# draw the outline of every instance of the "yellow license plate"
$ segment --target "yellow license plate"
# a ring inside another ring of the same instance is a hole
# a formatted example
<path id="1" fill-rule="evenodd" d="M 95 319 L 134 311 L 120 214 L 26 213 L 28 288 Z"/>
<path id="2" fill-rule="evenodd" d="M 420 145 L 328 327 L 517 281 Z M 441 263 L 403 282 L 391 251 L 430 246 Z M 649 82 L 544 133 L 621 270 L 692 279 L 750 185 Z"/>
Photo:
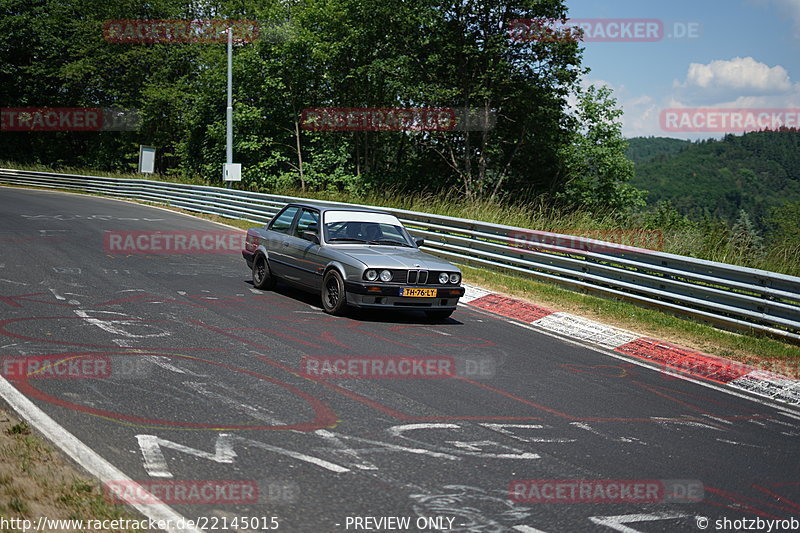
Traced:
<path id="1" fill-rule="evenodd" d="M 409 297 L 436 297 L 437 293 L 437 289 L 404 287 L 400 290 L 400 296 Z"/>

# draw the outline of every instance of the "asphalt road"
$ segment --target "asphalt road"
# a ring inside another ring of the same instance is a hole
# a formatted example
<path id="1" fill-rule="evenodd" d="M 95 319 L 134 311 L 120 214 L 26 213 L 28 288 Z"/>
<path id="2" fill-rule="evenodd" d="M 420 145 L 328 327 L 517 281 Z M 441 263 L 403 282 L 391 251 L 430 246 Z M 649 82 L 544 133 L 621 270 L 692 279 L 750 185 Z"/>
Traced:
<path id="1" fill-rule="evenodd" d="M 226 228 L 176 213 L 113 200 L 52 192 L 0 188 L 0 359 L 5 377 L 66 429 L 135 480 L 155 488 L 173 508 L 188 518 L 207 517 L 209 527 L 237 516 L 258 519 L 243 530 L 302 532 L 378 531 L 545 532 L 606 531 L 699 531 L 705 517 L 714 532 L 716 520 L 800 519 L 800 414 L 665 374 L 543 334 L 464 305 L 445 323 L 428 322 L 422 313 L 355 313 L 338 319 L 324 315 L 316 297 L 281 285 L 274 293 L 255 290 L 239 250 L 204 254 L 124 253 L 109 248 L 108 232 L 221 232 Z M 345 356 L 397 361 L 424 358 L 455 362 L 456 374 L 422 379 L 328 379 L 303 372 L 303 357 L 323 362 Z M 190 499 L 212 482 L 222 489 Z M 72 360 L 71 375 L 57 374 Z"/>

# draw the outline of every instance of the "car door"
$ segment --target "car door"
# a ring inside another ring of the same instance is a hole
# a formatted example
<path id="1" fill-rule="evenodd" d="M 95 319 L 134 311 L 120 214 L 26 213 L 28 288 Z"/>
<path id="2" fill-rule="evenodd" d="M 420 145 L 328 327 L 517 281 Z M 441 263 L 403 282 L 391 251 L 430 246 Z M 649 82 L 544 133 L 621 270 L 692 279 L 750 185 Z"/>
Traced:
<path id="1" fill-rule="evenodd" d="M 318 210 L 307 208 L 303 208 L 296 221 L 291 234 L 287 239 L 288 243 L 287 253 L 292 270 L 291 279 L 296 282 L 309 287 L 316 288 L 321 287 L 321 274 L 326 262 L 320 254 L 321 248 L 319 244 L 303 238 L 303 233 L 307 231 L 315 232 L 319 239 L 319 224 L 320 216 Z"/>
<path id="2" fill-rule="evenodd" d="M 269 264 L 271 272 L 278 277 L 287 278 L 291 279 L 292 274 L 291 261 L 289 253 L 289 240 L 291 237 L 290 232 L 294 225 L 294 221 L 300 210 L 300 206 L 289 206 L 283 211 L 270 223 L 267 234 L 268 242 L 266 246 L 269 254 Z"/>

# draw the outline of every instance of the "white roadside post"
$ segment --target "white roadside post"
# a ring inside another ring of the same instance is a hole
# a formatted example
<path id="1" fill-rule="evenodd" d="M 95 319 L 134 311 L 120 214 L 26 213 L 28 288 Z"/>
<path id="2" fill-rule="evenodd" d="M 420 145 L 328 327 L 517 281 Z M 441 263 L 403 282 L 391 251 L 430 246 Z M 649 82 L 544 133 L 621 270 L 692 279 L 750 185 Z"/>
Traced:
<path id="1" fill-rule="evenodd" d="M 241 181 L 241 164 L 233 164 L 233 128 L 232 105 L 232 47 L 233 39 L 231 26 L 227 30 L 227 96 L 226 119 L 226 162 L 223 168 L 223 180 L 229 189 L 231 181 Z"/>
<path id="2" fill-rule="evenodd" d="M 152 174 L 154 172 L 156 148 L 151 146 L 140 145 L 138 172 L 141 173 L 148 173 Z"/>

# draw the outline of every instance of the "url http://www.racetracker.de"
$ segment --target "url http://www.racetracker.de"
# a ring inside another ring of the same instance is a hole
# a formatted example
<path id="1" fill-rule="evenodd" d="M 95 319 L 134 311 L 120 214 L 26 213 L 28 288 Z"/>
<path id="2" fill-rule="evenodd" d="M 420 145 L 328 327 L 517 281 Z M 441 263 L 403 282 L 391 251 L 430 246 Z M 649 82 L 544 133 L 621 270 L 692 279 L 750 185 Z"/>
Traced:
<path id="1" fill-rule="evenodd" d="M 43 532 L 57 532 L 84 531 L 88 530 L 99 531 L 138 530 L 148 531 L 163 530 L 206 529 L 223 531 L 228 530 L 235 531 L 241 529 L 268 530 L 278 529 L 280 525 L 276 517 L 199 517 L 193 520 L 185 519 L 125 519 L 121 518 L 109 519 L 53 519 L 41 516 L 36 519 L 0 517 L 0 531 Z"/>

